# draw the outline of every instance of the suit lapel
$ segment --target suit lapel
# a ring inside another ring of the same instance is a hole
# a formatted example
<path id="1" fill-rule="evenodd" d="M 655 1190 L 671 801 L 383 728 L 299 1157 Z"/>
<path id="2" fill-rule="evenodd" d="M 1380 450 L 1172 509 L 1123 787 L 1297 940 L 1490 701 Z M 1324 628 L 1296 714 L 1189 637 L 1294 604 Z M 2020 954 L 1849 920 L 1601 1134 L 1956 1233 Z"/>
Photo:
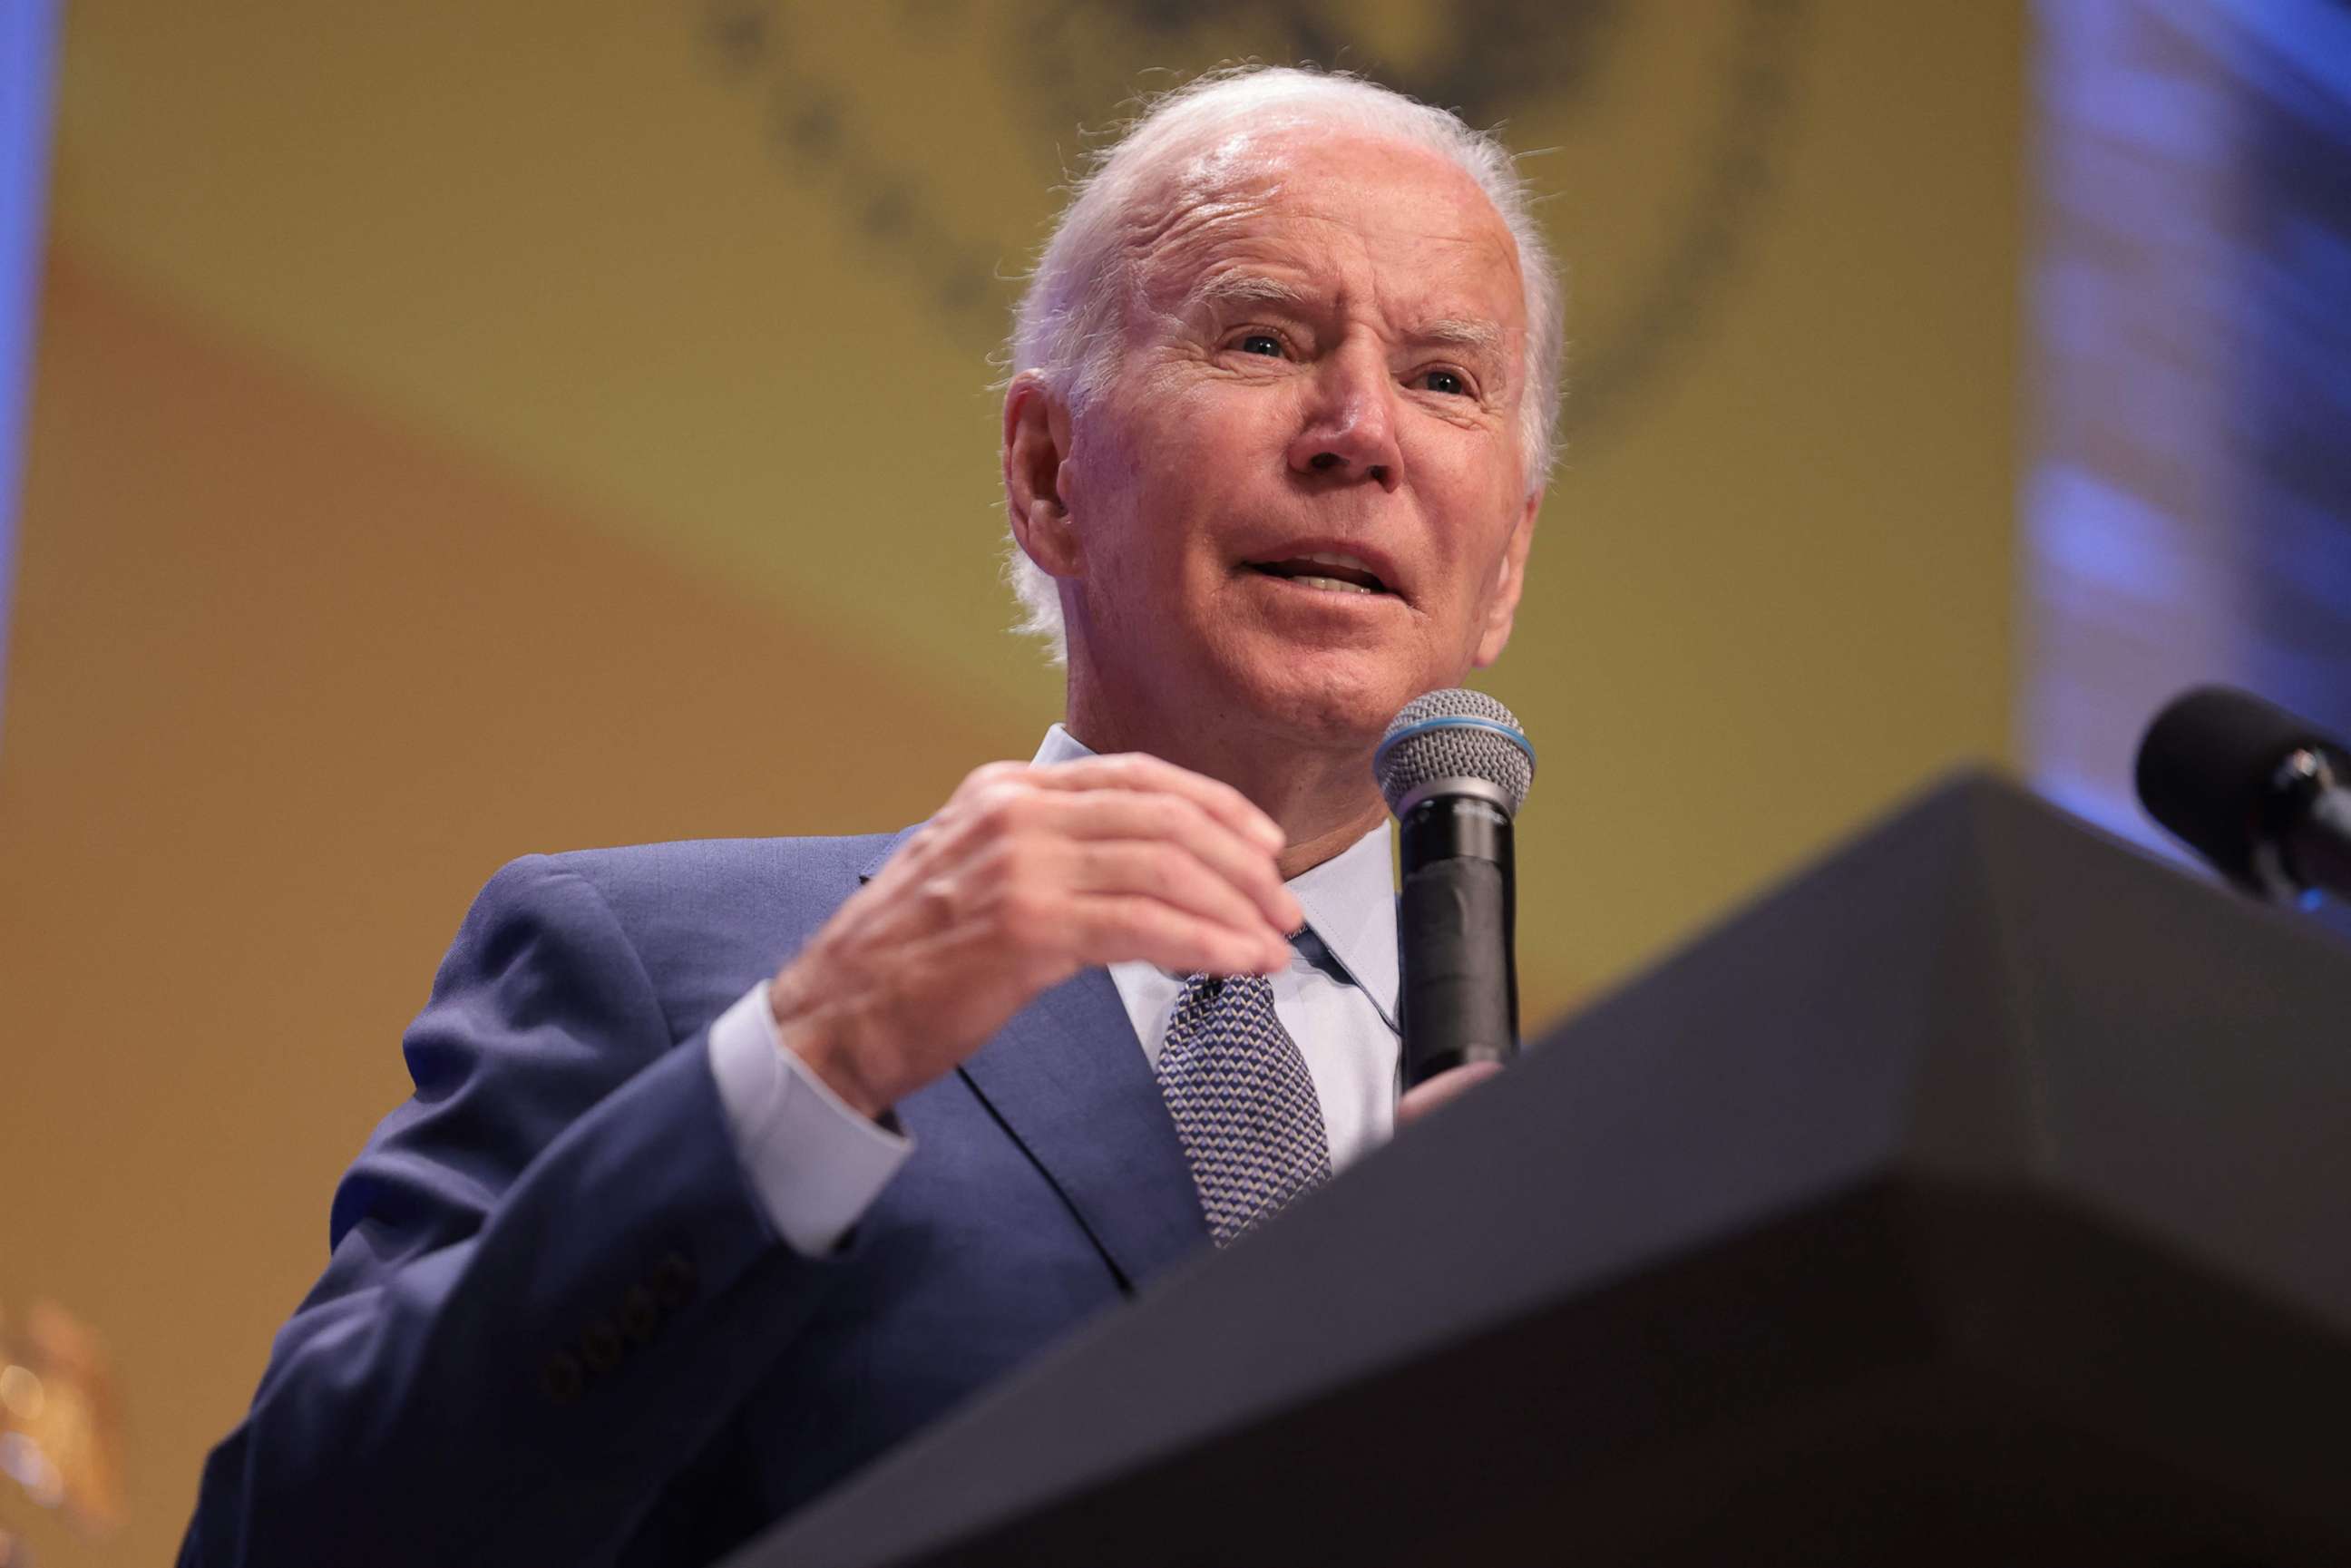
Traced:
<path id="1" fill-rule="evenodd" d="M 1170 1117 L 1123 1003 L 1105 969 L 1088 969 L 1041 995 L 958 1069 L 961 1076 L 1061 1196 L 1129 1292 L 1209 1239 L 1192 1176 Z M 863 872 L 869 879 L 906 835 L 902 833 Z"/>
<path id="2" fill-rule="evenodd" d="M 965 1078 L 1057 1188 L 1130 1291 L 1208 1239 L 1207 1227 L 1172 1120 L 1108 972 L 1093 967 L 1044 994 L 960 1069 Z"/>

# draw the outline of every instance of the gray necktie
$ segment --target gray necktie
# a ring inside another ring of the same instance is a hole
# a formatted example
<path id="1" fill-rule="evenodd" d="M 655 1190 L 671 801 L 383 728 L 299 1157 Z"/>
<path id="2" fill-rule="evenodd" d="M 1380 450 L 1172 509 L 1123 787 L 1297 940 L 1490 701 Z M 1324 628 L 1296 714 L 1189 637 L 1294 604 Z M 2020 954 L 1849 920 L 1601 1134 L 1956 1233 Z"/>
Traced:
<path id="1" fill-rule="evenodd" d="M 1176 1124 L 1214 1240 L 1222 1247 L 1330 1176 L 1328 1140 L 1318 1101 L 1301 1053 L 1275 1014 L 1270 981 L 1254 975 L 1227 978 L 1196 974 L 1189 977 L 1174 1011 L 1157 1063 L 1157 1078 Z"/>

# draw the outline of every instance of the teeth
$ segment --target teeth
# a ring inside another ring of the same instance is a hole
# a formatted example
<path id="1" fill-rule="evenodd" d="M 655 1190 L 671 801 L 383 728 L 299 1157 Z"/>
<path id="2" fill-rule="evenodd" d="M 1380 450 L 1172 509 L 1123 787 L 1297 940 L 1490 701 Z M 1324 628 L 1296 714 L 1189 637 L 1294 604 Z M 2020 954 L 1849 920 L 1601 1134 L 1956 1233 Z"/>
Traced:
<path id="1" fill-rule="evenodd" d="M 1363 561 L 1351 556 L 1328 552 L 1314 552 L 1300 558 L 1315 563 L 1341 567 L 1374 575 Z"/>
<path id="2" fill-rule="evenodd" d="M 1349 581 L 1323 577 L 1301 575 L 1290 580 L 1317 589 L 1367 594 L 1375 591 L 1365 586 Z M 1337 561 L 1326 561 L 1325 564 L 1343 564 Z M 1323 557 L 1311 558 L 1322 561 Z"/>

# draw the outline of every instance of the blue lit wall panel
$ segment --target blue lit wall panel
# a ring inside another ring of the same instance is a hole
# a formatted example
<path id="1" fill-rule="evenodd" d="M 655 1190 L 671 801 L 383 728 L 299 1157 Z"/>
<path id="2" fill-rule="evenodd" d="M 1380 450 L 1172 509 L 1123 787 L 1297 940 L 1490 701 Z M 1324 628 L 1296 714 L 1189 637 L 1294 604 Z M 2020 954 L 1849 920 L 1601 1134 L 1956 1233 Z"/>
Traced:
<path id="1" fill-rule="evenodd" d="M 2129 761 L 2144 721 L 2177 688 L 2216 679 L 2255 688 L 2322 721 L 2351 729 L 2351 10 L 2329 0 L 2046 0 L 2038 9 L 2040 243 L 2034 264 L 2034 399 L 2040 449 L 2023 495 L 2023 751 L 2039 784 L 2077 810 L 2146 840 L 2157 837 L 2130 800 Z"/>
<path id="2" fill-rule="evenodd" d="M 50 0 L 0 0 L 0 701 L 5 699 L 8 614 L 14 575 L 16 518 L 22 464 L 24 420 L 27 404 L 44 193 L 46 185 L 56 9 Z"/>

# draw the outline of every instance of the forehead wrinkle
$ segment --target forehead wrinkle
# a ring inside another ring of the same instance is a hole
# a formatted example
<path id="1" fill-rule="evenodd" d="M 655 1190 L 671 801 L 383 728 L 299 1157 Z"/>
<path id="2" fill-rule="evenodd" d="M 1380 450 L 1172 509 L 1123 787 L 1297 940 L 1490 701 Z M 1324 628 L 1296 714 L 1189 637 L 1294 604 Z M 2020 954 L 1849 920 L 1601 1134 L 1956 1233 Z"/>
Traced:
<path id="1" fill-rule="evenodd" d="M 1236 227 L 1264 213 L 1268 204 L 1262 198 L 1241 197 L 1205 200 L 1172 207 L 1155 222 L 1136 226 L 1126 238 L 1126 261 L 1134 294 L 1163 308 L 1196 297 L 1200 275 L 1215 272 L 1217 249 L 1228 243 Z M 1239 236 L 1246 243 L 1248 232 L 1244 226 Z"/>
<path id="2" fill-rule="evenodd" d="M 1391 291 L 1394 280 L 1377 260 L 1383 253 L 1404 249 L 1450 251 L 1460 256 L 1459 270 L 1473 273 L 1481 259 L 1499 263 L 1510 275 L 1506 304 L 1518 306 L 1523 298 L 1514 246 L 1500 224 L 1452 225 L 1437 217 L 1372 230 L 1311 205 L 1311 193 L 1306 204 L 1280 214 L 1294 226 L 1288 238 L 1277 234 L 1262 236 L 1277 259 L 1277 271 L 1305 270 L 1326 287 L 1300 287 L 1278 277 L 1251 275 L 1249 261 L 1238 258 L 1207 268 L 1212 275 L 1195 285 L 1188 298 L 1199 303 L 1262 303 L 1303 308 L 1328 306 L 1344 314 L 1357 305 L 1356 286 L 1374 314 L 1395 323 L 1395 338 L 1403 342 L 1454 348 L 1499 360 L 1510 357 L 1514 334 L 1487 310 L 1485 301 L 1458 295 L 1442 280 L 1423 287 L 1418 300 L 1401 300 Z M 1269 199 L 1259 210 L 1280 210 Z M 1333 247 L 1323 253 L 1311 236 Z M 1490 210 L 1480 195 L 1479 206 Z"/>
<path id="3" fill-rule="evenodd" d="M 1301 156 L 1311 162 L 1322 149 L 1284 144 L 1289 139 L 1245 131 L 1175 159 L 1158 170 L 1152 199 L 1138 203 L 1123 235 L 1131 329 L 1154 318 L 1165 324 L 1231 308 L 1258 305 L 1305 314 L 1333 310 L 1343 316 L 1366 308 L 1393 341 L 1455 350 L 1479 357 L 1490 380 L 1500 371 L 1515 381 L 1520 344 L 1478 301 L 1437 298 L 1409 303 L 1393 297 L 1372 253 L 1404 243 L 1462 253 L 1466 271 L 1486 252 L 1508 272 L 1513 305 L 1523 293 L 1514 242 L 1481 191 L 1467 203 L 1444 202 L 1382 230 L 1366 231 L 1325 207 L 1318 181 L 1298 181 Z M 1295 284 L 1278 275 L 1302 269 L 1307 280 Z M 1415 319 L 1431 307 L 1443 313 Z"/>

